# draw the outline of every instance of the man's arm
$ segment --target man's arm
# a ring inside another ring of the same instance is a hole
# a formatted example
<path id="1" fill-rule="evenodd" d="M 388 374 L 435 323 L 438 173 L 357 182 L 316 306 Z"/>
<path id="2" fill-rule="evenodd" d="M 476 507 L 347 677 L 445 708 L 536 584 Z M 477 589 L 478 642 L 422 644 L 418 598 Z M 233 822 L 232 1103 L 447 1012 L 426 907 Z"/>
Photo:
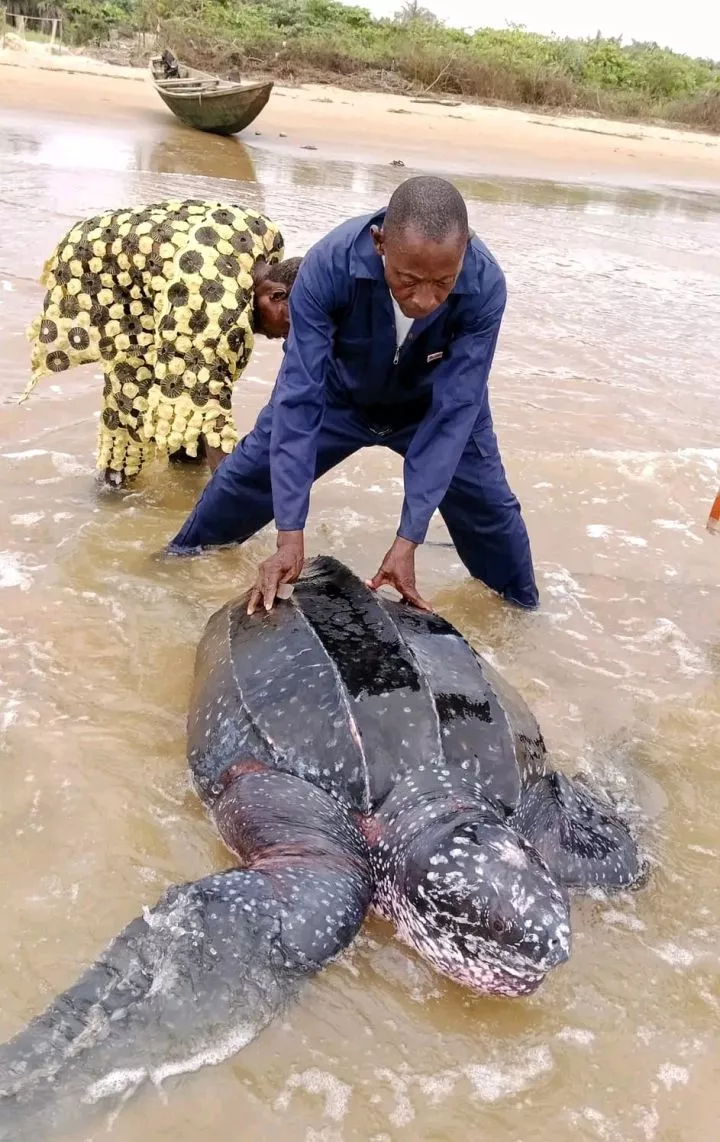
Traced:
<path id="1" fill-rule="evenodd" d="M 277 552 L 261 564 L 248 606 L 251 615 L 261 603 L 270 611 L 282 584 L 294 583 L 304 564 L 304 528 L 309 508 L 310 493 L 315 474 L 318 435 L 325 405 L 325 376 L 333 349 L 334 324 L 331 315 L 337 305 L 336 292 L 328 252 L 315 248 L 305 258 L 290 296 L 290 330 L 285 355 L 273 396 L 273 418 L 270 447 L 270 465 L 274 515 L 277 529 Z"/>
<path id="2" fill-rule="evenodd" d="M 275 521 L 279 532 L 302 531 L 307 518 L 310 494 L 315 475 L 317 444 L 325 403 L 325 376 L 332 353 L 335 326 L 331 314 L 335 306 L 335 292 L 331 273 L 325 257 L 316 250 L 307 255 L 290 296 L 290 329 L 285 356 L 276 384 L 273 400 L 274 407 L 270 449 L 271 480 Z"/>
<path id="3" fill-rule="evenodd" d="M 459 327 L 448 357 L 434 372 L 432 406 L 417 429 L 406 455 L 404 469 L 405 497 L 396 540 L 386 555 L 376 576 L 367 583 L 373 590 L 387 584 L 399 591 L 405 600 L 422 609 L 432 609 L 417 591 L 415 576 L 415 549 L 424 541 L 430 520 L 446 493 L 475 424 L 484 407 L 488 409 L 487 384 L 506 301 L 505 278 L 498 269 L 495 283 L 486 298 L 469 300 L 459 318 Z"/>
<path id="4" fill-rule="evenodd" d="M 500 274 L 495 287 L 482 306 L 469 307 L 461 317 L 461 324 L 447 359 L 437 367 L 433 382 L 433 401 L 430 409 L 418 427 L 405 457 L 404 472 L 405 495 L 398 536 L 417 545 L 423 543 L 431 518 L 448 489 L 478 417 L 487 405 L 488 380 L 506 302 L 505 278 Z"/>

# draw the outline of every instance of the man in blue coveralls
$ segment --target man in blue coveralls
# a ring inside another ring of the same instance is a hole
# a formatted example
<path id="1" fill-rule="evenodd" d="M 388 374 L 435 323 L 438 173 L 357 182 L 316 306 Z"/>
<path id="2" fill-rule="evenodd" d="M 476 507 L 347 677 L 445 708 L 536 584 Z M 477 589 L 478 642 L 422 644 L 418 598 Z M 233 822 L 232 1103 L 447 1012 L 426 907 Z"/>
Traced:
<path id="1" fill-rule="evenodd" d="M 506 301 L 505 276 L 485 246 L 469 229 L 465 200 L 451 183 L 432 176 L 408 179 L 394 193 L 386 211 L 346 222 L 314 246 L 304 259 L 290 297 L 290 330 L 284 359 L 271 399 L 254 427 L 216 471 L 195 508 L 169 549 L 177 553 L 247 540 L 275 517 L 278 551 L 260 565 L 248 610 L 272 607 L 280 585 L 295 582 L 304 566 L 304 531 L 313 481 L 364 446 L 382 444 L 403 456 L 405 497 L 397 534 L 370 586 L 390 585 L 414 606 L 430 609 L 415 587 L 415 550 L 424 540 L 434 510 L 440 510 L 458 554 L 471 574 L 520 607 L 534 608 L 538 602 L 528 536 L 518 502 L 508 486 L 494 433 L 488 397 L 488 379 Z"/>

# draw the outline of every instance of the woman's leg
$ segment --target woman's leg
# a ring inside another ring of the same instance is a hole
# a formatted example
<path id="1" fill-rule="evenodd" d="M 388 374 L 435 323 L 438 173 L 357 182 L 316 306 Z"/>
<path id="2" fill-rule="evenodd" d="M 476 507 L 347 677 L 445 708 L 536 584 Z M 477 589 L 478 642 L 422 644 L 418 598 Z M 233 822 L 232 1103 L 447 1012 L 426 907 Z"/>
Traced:
<path id="1" fill-rule="evenodd" d="M 222 448 L 209 445 L 205 436 L 201 434 L 197 443 L 197 452 L 196 456 L 191 456 L 184 446 L 169 454 L 169 463 L 174 464 L 196 466 L 206 464 L 212 474 L 228 454 Z"/>

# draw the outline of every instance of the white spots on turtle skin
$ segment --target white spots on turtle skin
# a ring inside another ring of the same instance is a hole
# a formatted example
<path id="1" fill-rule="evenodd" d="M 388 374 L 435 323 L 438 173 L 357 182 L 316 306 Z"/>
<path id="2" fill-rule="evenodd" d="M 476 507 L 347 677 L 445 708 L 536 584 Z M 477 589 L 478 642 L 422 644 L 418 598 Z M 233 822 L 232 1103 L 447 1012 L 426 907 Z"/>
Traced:
<path id="1" fill-rule="evenodd" d="M 397 934 L 441 972 L 478 992 L 511 996 L 529 994 L 551 969 L 567 960 L 570 949 L 569 913 L 565 896 L 536 852 L 505 824 L 504 811 L 484 798 L 480 786 L 460 770 L 422 766 L 394 789 L 378 811 L 384 838 L 371 852 L 376 882 L 376 908 L 396 926 Z"/>
<path id="2" fill-rule="evenodd" d="M 405 646 L 429 695 L 447 756 L 421 754 L 403 777 L 404 761 L 397 760 L 398 783 L 377 811 L 385 835 L 372 850 L 373 871 L 380 910 L 397 924 L 401 934 L 446 974 L 493 992 L 516 995 L 530 989 L 569 954 L 570 934 L 565 896 L 534 849 L 518 836 L 497 804 L 486 799 L 485 790 L 497 794 L 499 774 L 511 774 L 511 781 L 500 778 L 501 791 L 510 805 L 523 782 L 535 779 L 544 769 L 544 746 L 538 725 L 520 697 L 442 620 L 413 615 L 378 601 L 400 647 Z M 266 763 L 350 800 L 348 781 L 365 790 L 365 813 L 372 784 L 367 751 L 347 686 L 315 627 L 323 622 L 323 607 L 305 609 L 314 589 L 322 593 L 333 576 L 332 561 L 324 560 L 315 587 L 312 574 L 301 580 L 291 601 L 270 622 L 247 624 L 236 603 L 228 608 L 219 654 L 231 663 L 233 684 L 252 731 L 261 730 Z M 371 707 L 376 727 L 386 720 L 389 728 L 402 715 L 409 730 L 415 723 L 416 705 L 407 701 L 393 704 L 391 691 Z M 425 868 L 415 869 L 415 904 L 397 887 L 410 842 L 425 853 Z M 331 935 L 329 904 L 322 925 L 312 928 L 309 916 L 299 915 L 289 922 L 288 933 L 302 932 L 321 947 Z M 274 796 L 271 783 L 266 796 L 256 784 L 252 803 L 262 820 L 268 816 Z M 274 843 L 294 843 L 291 812 L 282 826 L 277 820 L 272 837 Z M 405 756 L 414 740 L 407 731 L 389 738 Z M 313 798 L 307 789 L 294 807 L 300 820 L 300 803 L 312 813 Z M 449 836 L 440 823 L 455 813 L 459 824 Z M 340 566 L 333 589 L 342 591 L 347 571 Z M 618 877 L 608 863 L 599 870 L 598 879 Z M 247 660 L 233 646 L 233 637 L 242 629 L 241 648 Z M 228 844 L 234 844 L 226 820 L 220 827 Z M 439 699 L 447 706 L 447 720 L 441 724 Z M 324 742 L 318 745 L 318 715 L 322 720 Z M 217 695 L 207 721 L 217 720 Z M 497 825 L 492 836 L 482 830 L 492 820 Z M 250 805 L 244 804 L 241 816 L 251 820 Z M 334 892 L 330 877 L 327 900 Z"/>
<path id="3" fill-rule="evenodd" d="M 527 857 L 520 847 L 509 838 L 499 842 L 492 842 L 489 846 L 499 860 L 503 863 L 511 867 L 522 870 L 526 869 L 528 865 Z"/>

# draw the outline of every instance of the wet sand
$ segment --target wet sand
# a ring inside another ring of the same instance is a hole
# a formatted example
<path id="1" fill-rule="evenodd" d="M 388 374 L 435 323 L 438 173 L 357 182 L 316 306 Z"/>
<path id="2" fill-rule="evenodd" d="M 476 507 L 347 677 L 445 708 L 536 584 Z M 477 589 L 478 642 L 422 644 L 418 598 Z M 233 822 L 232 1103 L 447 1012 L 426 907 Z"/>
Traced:
<path id="1" fill-rule="evenodd" d="M 512 612 L 466 575 L 451 548 L 425 547 L 418 556 L 421 589 L 525 695 L 540 719 L 556 764 L 571 774 L 584 769 L 639 819 L 653 870 L 648 888 L 626 896 L 575 901 L 573 959 L 527 1002 L 481 1001 L 441 979 L 372 921 L 350 953 L 306 989 L 297 1007 L 234 1060 L 141 1093 L 103 1136 L 119 1142 L 237 1141 L 282 1138 L 287 1142 L 442 1142 L 491 1137 L 497 1142 L 716 1142 L 720 1039 L 720 831 L 716 785 L 720 731 L 720 542 L 703 527 L 720 474 L 717 417 L 720 209 L 716 196 L 484 177 L 457 179 L 469 200 L 471 221 L 507 270 L 510 299 L 491 384 L 495 421 L 510 481 L 523 502 L 535 556 L 543 608 L 535 615 Z M 1 860 L 0 1038 L 9 1036 L 79 974 L 113 935 L 169 884 L 197 878 L 230 863 L 187 782 L 183 731 L 195 645 L 209 613 L 247 585 L 273 537 L 266 532 L 241 549 L 168 566 L 150 558 L 178 528 L 204 485 L 202 473 L 158 467 L 134 494 L 118 500 L 95 493 L 93 463 L 101 377 L 93 367 L 43 381 L 29 404 L 16 405 L 29 368 L 24 331 L 42 301 L 36 281 L 43 259 L 73 220 L 106 206 L 184 195 L 228 198 L 264 209 L 283 224 L 289 251 L 300 252 L 338 220 L 379 206 L 406 172 L 359 162 L 328 162 L 325 155 L 210 138 L 183 129 L 156 106 L 100 115 L 86 94 L 87 115 L 1 102 L 0 119 L 0 641 Z M 398 458 L 372 449 L 324 477 L 313 494 L 308 548 L 337 554 L 364 575 L 374 571 L 395 529 L 403 492 Z M 238 423 L 248 429 L 271 391 L 280 352 L 261 340 L 234 403 Z M 446 538 L 436 519 L 430 537 Z"/>
<path id="2" fill-rule="evenodd" d="M 318 157 L 385 163 L 397 160 L 421 169 L 644 186 L 678 185 L 717 188 L 720 184 L 720 136 L 636 123 L 613 122 L 599 118 L 560 116 L 467 104 L 451 107 L 419 102 L 405 96 L 346 91 L 332 86 L 306 85 L 299 88 L 276 87 L 269 104 L 243 137 L 257 145 L 280 154 L 300 155 L 305 147 L 317 148 Z M 166 121 L 170 118 L 143 69 L 117 68 L 93 60 L 48 57 L 39 68 L 36 58 L 9 51 L 0 54 L 0 107 L 66 118 L 101 119 L 116 125 Z"/>

